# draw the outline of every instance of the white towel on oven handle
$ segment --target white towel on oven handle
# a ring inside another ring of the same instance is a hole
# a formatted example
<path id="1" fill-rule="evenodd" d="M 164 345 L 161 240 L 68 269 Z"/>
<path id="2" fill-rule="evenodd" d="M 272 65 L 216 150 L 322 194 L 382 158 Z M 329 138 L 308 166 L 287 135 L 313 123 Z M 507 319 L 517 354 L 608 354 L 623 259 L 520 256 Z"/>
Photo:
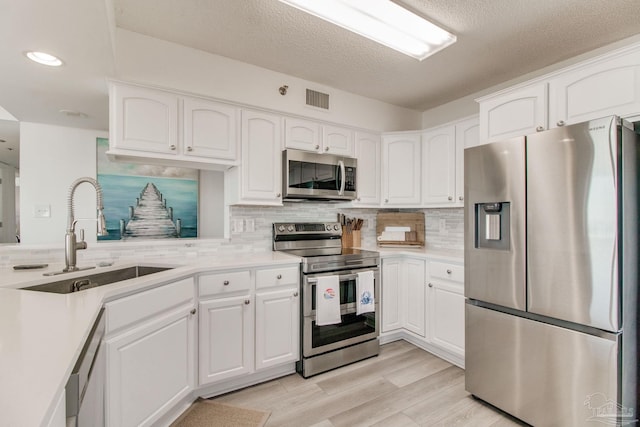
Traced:
<path id="1" fill-rule="evenodd" d="M 374 288 L 374 271 L 357 272 L 356 291 L 357 298 L 356 305 L 356 314 L 358 315 L 375 311 Z"/>
<path id="2" fill-rule="evenodd" d="M 340 302 L 340 287 L 339 278 L 336 274 L 331 276 L 321 276 L 317 278 L 316 289 L 316 305 L 315 309 L 316 317 L 316 325 L 321 326 L 341 323 Z"/>

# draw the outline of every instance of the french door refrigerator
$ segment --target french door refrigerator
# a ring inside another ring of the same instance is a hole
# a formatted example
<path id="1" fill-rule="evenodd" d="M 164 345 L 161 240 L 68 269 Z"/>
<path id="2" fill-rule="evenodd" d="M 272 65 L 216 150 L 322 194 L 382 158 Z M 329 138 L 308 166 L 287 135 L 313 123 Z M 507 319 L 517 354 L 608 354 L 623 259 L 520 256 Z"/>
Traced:
<path id="1" fill-rule="evenodd" d="M 638 416 L 638 161 L 640 140 L 629 124 L 613 116 L 465 150 L 465 271 L 466 321 L 466 389 L 475 396 L 530 424 L 537 426 L 636 425 Z"/>

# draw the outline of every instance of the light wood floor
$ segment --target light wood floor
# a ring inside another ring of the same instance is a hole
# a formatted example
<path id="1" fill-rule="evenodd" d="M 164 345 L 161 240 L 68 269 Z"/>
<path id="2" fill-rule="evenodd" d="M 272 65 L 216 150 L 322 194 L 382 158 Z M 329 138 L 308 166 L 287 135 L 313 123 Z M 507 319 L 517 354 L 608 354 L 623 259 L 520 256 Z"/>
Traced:
<path id="1" fill-rule="evenodd" d="M 464 371 L 404 341 L 397 341 L 382 346 L 379 356 L 334 370 L 305 380 L 298 373 L 215 398 L 216 401 L 254 409 L 272 411 L 266 427 L 287 426 L 339 427 L 372 426 L 397 427 L 424 426 L 448 426 L 499 427 L 525 425 L 470 396 L 464 389 Z"/>

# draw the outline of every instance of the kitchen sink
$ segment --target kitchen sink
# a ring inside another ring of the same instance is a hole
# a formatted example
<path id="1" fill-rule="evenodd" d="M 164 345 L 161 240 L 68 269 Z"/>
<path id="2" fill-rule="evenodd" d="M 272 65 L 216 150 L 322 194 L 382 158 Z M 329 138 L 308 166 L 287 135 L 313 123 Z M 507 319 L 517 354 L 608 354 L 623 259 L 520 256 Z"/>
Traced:
<path id="1" fill-rule="evenodd" d="M 26 290 L 65 294 L 114 283 L 164 271 L 171 269 L 171 267 L 134 266 L 115 270 L 62 280 L 24 288 Z"/>

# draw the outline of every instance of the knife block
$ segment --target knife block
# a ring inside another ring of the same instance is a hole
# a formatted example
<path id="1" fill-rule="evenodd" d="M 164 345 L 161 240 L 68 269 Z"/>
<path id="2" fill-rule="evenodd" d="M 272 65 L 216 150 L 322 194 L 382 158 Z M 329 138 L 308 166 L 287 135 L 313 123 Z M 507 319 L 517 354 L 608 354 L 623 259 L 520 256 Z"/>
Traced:
<path id="1" fill-rule="evenodd" d="M 361 230 L 354 230 L 348 231 L 347 227 L 342 226 L 342 238 L 341 242 L 342 244 L 342 248 L 352 248 L 361 246 Z"/>

